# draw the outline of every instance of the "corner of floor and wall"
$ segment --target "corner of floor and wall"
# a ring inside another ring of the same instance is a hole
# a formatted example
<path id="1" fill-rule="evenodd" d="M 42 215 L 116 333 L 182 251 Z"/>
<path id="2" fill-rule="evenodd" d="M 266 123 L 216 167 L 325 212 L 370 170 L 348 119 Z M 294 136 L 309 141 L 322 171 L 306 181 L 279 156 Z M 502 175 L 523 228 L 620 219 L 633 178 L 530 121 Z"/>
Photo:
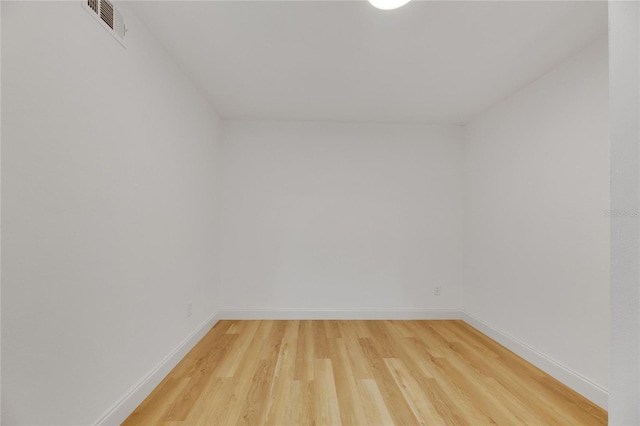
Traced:
<path id="1" fill-rule="evenodd" d="M 335 318 L 382 319 L 462 319 L 609 411 L 611 425 L 639 424 L 637 367 L 640 335 L 638 327 L 638 277 L 638 223 L 616 212 L 638 210 L 637 115 L 638 96 L 637 41 L 639 24 L 636 3 L 611 5 L 611 37 L 600 39 L 463 126 L 222 120 L 139 20 L 123 5 L 131 29 L 126 50 L 95 26 L 77 2 L 2 2 L 2 356 L 2 424 L 119 424 L 219 319 Z M 612 134 L 610 155 L 609 124 L 627 130 Z M 636 88 L 632 99 L 624 94 L 627 86 Z"/>

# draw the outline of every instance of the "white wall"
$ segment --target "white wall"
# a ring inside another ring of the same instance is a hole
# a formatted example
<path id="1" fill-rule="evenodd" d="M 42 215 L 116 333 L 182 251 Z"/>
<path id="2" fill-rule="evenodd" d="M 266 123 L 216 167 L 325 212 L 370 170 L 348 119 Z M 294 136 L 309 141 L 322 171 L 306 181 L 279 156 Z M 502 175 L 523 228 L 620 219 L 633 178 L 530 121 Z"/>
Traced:
<path id="1" fill-rule="evenodd" d="M 76 1 L 2 3 L 2 336 L 3 424 L 92 424 L 215 311 L 216 303 L 216 194 L 218 117 L 133 15 L 128 14 L 128 49 L 123 49 Z M 193 316 L 186 318 L 186 302 L 193 301 Z"/>
<path id="2" fill-rule="evenodd" d="M 225 292 L 219 297 L 224 308 L 248 310 L 272 309 L 347 310 L 459 309 L 461 305 L 462 195 L 461 128 L 437 126 L 224 121 L 222 224 L 221 282 Z M 433 296 L 435 285 L 443 285 L 442 296 Z"/>
<path id="3" fill-rule="evenodd" d="M 466 175 L 467 217 L 463 220 L 463 136 L 460 128 L 409 125 L 225 122 L 221 269 L 216 270 L 219 119 L 133 15 L 129 15 L 128 49 L 122 49 L 76 2 L 2 3 L 2 287 L 2 424 L 88 424 L 96 420 L 217 309 L 393 310 L 462 308 L 462 223 L 468 231 L 466 312 L 521 340 L 602 387 L 607 386 L 608 297 L 608 178 L 606 41 L 601 42 L 475 120 L 467 129 Z M 186 318 L 186 302 L 194 301 L 193 317 Z M 108 128 L 100 123 L 105 113 L 112 117 Z M 435 285 L 443 285 L 443 295 L 433 296 Z"/>
<path id="4" fill-rule="evenodd" d="M 0 349 L 0 425 L 2 422 L 2 396 L 1 392 L 2 388 L 2 371 L 1 367 L 2 363 L 1 357 L 2 352 Z M 1 248 L 2 244 L 0 243 L 0 308 L 2 305 L 1 297 L 2 291 L 2 286 L 1 257 Z M 2 120 L 0 119 L 0 189 L 1 187 L 1 150 L 2 152 L 1 146 Z M 2 2 L 0 2 L 0 47 L 2 43 L 1 41 L 2 27 Z M 2 332 L 1 334 L 2 327 L 1 320 L 2 316 L 0 311 L 0 348 L 2 348 Z M 1 197 L 0 195 L 0 241 L 1 243 Z M 0 81 L 1 83 L 1 56 L 0 54 Z M 0 99 L 1 99 L 2 86 L 0 83 Z M 1 110 L 1 106 L 2 102 L 0 102 L 0 117 L 2 116 Z"/>
<path id="5" fill-rule="evenodd" d="M 467 126 L 465 134 L 466 212 L 465 275 L 465 312 L 499 331 L 525 343 L 535 351 L 567 368 L 586 382 L 603 391 L 605 405 L 609 355 L 609 182 L 608 97 L 608 72 L 607 39 L 602 39 L 508 99 L 482 114 Z"/>
<path id="6" fill-rule="evenodd" d="M 612 261 L 611 286 L 611 366 L 609 393 L 609 421 L 611 425 L 640 425 L 640 273 L 639 269 L 640 241 L 638 218 L 640 183 L 639 168 L 640 114 L 640 6 L 638 2 L 611 1 L 609 5 L 610 49 L 610 92 L 612 209 L 619 213 L 611 222 L 611 257 Z"/>

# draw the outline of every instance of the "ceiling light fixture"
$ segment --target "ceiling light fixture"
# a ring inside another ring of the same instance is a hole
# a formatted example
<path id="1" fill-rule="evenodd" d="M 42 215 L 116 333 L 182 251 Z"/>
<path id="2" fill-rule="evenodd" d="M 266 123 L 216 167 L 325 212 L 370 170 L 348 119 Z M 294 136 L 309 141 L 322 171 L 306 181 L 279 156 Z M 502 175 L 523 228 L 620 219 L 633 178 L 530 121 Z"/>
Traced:
<path id="1" fill-rule="evenodd" d="M 379 9 L 384 10 L 391 10 L 396 9 L 403 6 L 411 0 L 368 0 L 370 4 Z"/>

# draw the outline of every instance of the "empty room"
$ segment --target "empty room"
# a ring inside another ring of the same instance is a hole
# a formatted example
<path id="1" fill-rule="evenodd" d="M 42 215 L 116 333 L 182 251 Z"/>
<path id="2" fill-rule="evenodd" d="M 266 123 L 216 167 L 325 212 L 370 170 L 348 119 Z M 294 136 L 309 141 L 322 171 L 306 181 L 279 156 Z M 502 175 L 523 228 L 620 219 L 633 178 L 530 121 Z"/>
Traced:
<path id="1" fill-rule="evenodd" d="M 450 1 L 432 0 L 274 1 L 1 1 L 1 425 L 605 425 L 640 425 L 640 172 L 640 2 L 630 1 Z"/>

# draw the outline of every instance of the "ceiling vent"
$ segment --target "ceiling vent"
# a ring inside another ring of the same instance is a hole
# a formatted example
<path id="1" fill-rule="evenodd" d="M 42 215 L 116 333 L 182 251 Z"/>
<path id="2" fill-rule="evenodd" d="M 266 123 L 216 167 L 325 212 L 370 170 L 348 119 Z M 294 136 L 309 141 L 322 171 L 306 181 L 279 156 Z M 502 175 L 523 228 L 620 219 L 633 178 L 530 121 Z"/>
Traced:
<path id="1" fill-rule="evenodd" d="M 115 8 L 113 2 L 108 0 L 83 0 L 82 3 L 84 9 L 99 22 L 101 26 L 115 38 L 122 46 L 126 48 L 126 44 L 125 37 L 127 30 L 125 26 L 123 15 Z"/>

